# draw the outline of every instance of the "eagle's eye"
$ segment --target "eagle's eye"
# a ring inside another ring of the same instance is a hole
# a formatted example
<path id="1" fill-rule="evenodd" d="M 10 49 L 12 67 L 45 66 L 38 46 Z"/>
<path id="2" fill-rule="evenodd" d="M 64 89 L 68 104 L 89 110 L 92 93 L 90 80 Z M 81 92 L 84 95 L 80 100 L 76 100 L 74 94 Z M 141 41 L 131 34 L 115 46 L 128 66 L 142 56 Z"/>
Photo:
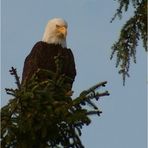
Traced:
<path id="1" fill-rule="evenodd" d="M 56 24 L 56 28 L 60 28 L 60 26 Z"/>

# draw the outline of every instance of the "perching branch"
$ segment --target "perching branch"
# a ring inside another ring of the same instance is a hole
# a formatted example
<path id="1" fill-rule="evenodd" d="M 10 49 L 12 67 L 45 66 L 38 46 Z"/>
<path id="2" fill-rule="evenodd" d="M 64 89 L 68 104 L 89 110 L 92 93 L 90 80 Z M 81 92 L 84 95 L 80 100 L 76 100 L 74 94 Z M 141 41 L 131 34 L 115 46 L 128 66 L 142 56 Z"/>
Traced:
<path id="1" fill-rule="evenodd" d="M 70 95 L 66 95 L 66 87 L 65 79 L 69 79 L 67 77 L 62 75 L 55 78 L 57 75 L 57 73 L 50 72 L 46 70 L 38 70 L 36 74 L 26 83 L 20 87 L 19 82 L 16 71 L 13 67 L 13 76 L 15 76 L 16 82 L 18 88 L 14 90 L 12 89 L 6 89 L 8 94 L 12 95 L 13 99 L 7 105 L 2 108 L 2 143 L 2 147 L 10 147 L 10 145 L 13 147 L 57 147 L 61 145 L 64 147 L 79 148 L 84 148 L 80 139 L 81 134 L 81 130 L 84 125 L 89 125 L 91 122 L 90 115 L 99 115 L 103 112 L 98 109 L 97 105 L 93 102 L 94 98 L 97 102 L 100 97 L 109 95 L 108 91 L 100 92 L 100 89 L 105 86 L 107 82 L 103 82 L 99 83 L 88 89 L 82 92 L 76 99 L 72 99 Z M 47 75 L 50 79 L 43 81 L 38 81 L 38 75 Z M 87 105 L 91 106 L 91 110 L 86 109 Z"/>

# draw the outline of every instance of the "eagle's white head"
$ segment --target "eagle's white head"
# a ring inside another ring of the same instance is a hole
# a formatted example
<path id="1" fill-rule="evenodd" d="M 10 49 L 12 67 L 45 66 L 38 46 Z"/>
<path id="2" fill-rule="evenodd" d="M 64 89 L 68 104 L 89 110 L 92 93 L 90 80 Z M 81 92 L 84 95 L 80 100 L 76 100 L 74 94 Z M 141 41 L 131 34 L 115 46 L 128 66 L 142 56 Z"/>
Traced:
<path id="1" fill-rule="evenodd" d="M 66 42 L 67 31 L 68 25 L 66 21 L 60 18 L 55 18 L 50 20 L 49 20 L 45 29 L 45 30 L 42 40 L 43 41 L 50 44 L 59 44 L 63 47 L 67 47 Z"/>

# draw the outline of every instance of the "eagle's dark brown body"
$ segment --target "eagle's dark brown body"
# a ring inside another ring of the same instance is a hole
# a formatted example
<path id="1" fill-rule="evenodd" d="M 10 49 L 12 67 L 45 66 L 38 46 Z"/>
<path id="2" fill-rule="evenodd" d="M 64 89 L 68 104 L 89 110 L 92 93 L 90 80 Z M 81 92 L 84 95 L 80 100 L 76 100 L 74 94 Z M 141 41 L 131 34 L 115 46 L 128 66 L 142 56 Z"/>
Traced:
<path id="1" fill-rule="evenodd" d="M 71 86 L 75 78 L 76 74 L 75 63 L 72 51 L 70 49 L 64 48 L 59 45 L 45 43 L 45 42 L 40 41 L 36 43 L 30 53 L 26 58 L 24 63 L 24 67 L 22 77 L 22 84 L 30 79 L 35 72 L 39 69 L 44 69 L 49 70 L 55 72 L 56 70 L 56 66 L 54 57 L 58 55 L 60 52 L 60 54 L 63 58 L 63 63 L 62 70 L 61 74 L 64 74 L 70 78 L 71 78 Z"/>

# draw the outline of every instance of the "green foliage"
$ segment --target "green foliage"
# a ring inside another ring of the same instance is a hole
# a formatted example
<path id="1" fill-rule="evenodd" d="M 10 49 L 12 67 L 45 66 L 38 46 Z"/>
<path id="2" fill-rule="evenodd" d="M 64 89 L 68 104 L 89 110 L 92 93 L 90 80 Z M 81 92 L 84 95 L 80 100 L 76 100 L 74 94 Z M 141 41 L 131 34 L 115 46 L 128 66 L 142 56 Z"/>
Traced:
<path id="1" fill-rule="evenodd" d="M 11 74 L 15 76 L 17 87 L 16 89 L 6 89 L 7 94 L 13 95 L 13 99 L 10 100 L 8 104 L 1 109 L 2 126 L 1 141 L 3 148 L 58 148 L 62 147 L 69 148 L 83 148 L 80 138 L 81 134 L 81 130 L 84 125 L 89 125 L 91 122 L 90 115 L 100 115 L 101 112 L 98 108 L 91 100 L 99 100 L 100 97 L 110 95 L 106 90 L 102 93 L 96 92 L 97 88 L 104 87 L 107 82 L 103 82 L 96 85 L 87 90 L 83 91 L 77 98 L 73 99 L 71 97 L 69 88 L 67 83 L 67 77 L 63 75 L 58 75 L 58 72 L 54 73 L 48 70 L 40 69 L 35 73 L 31 80 L 30 80 L 23 85 L 20 85 L 19 78 L 17 75 L 16 69 L 12 67 Z M 40 75 L 45 75 L 49 77 L 49 79 L 42 81 L 39 80 Z M 93 109 L 91 111 L 85 107 L 88 105 Z"/>
<path id="2" fill-rule="evenodd" d="M 125 84 L 125 78 L 128 77 L 129 77 L 129 72 L 130 62 L 132 58 L 133 60 L 133 62 L 136 63 L 136 47 L 138 46 L 138 42 L 141 38 L 143 42 L 143 46 L 147 52 L 147 1 L 145 0 L 131 0 L 133 1 L 127 0 L 118 0 L 119 4 L 119 7 L 113 18 L 111 22 L 118 16 L 120 19 L 122 16 L 123 11 L 127 11 L 131 3 L 134 8 L 134 16 L 129 19 L 122 28 L 121 31 L 120 36 L 117 42 L 116 41 L 112 47 L 112 51 L 111 60 L 113 57 L 115 53 L 116 55 L 116 67 L 120 66 L 119 70 L 119 74 L 122 74 L 123 80 L 123 84 Z"/>

